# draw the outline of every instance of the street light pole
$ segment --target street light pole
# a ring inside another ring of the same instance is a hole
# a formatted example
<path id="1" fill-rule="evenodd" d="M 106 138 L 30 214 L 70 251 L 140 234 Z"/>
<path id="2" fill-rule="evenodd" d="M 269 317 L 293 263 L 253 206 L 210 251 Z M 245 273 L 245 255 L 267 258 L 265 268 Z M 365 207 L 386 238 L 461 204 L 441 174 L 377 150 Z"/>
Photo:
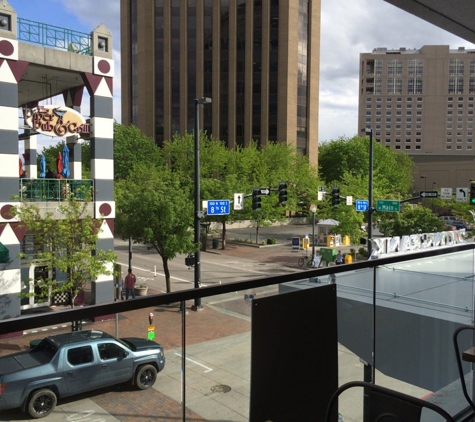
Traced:
<path id="1" fill-rule="evenodd" d="M 424 189 L 426 192 L 427 188 L 427 176 L 423 175 L 421 175 L 420 178 L 423 179 L 424 179 Z M 424 206 L 426 205 L 425 201 L 425 197 L 424 196 L 423 201 Z"/>
<path id="2" fill-rule="evenodd" d="M 200 202 L 200 163 L 199 146 L 200 142 L 199 125 L 199 108 L 200 104 L 207 104 L 212 102 L 211 98 L 202 97 L 194 100 L 195 114 L 194 143 L 194 210 L 194 240 L 195 246 L 198 246 L 200 242 L 200 220 L 202 216 L 202 212 Z M 194 288 L 200 288 L 201 284 L 200 277 L 201 277 L 200 258 L 200 248 L 199 246 L 195 252 L 194 273 Z M 201 304 L 201 298 L 196 298 L 191 309 L 195 311 L 202 310 L 203 308 Z"/>
<path id="3" fill-rule="evenodd" d="M 312 260 L 314 260 L 315 254 L 315 224 L 316 212 L 316 208 L 314 205 L 311 209 L 312 213 Z"/>
<path id="4" fill-rule="evenodd" d="M 371 255 L 372 249 L 371 241 L 372 237 L 372 214 L 374 210 L 373 205 L 373 132 L 371 128 L 366 128 L 365 131 L 368 136 L 369 134 L 369 142 L 370 140 L 369 149 L 369 176 L 368 199 L 369 204 L 368 211 L 368 257 L 372 256 Z"/>

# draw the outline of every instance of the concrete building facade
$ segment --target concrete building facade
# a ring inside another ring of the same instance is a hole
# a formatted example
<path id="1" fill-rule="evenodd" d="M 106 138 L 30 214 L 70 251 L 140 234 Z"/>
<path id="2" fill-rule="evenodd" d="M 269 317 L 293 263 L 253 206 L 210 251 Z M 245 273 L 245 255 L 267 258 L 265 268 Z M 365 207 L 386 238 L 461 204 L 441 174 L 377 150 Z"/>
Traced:
<path id="1" fill-rule="evenodd" d="M 269 141 L 285 142 L 294 146 L 316 165 L 318 157 L 318 111 L 319 89 L 320 23 L 321 0 L 282 0 L 278 2 L 267 0 L 190 0 L 152 1 L 121 0 L 122 123 L 135 125 L 159 144 L 177 134 L 192 133 L 194 126 L 194 99 L 204 97 L 212 98 L 212 104 L 205 106 L 200 114 L 200 127 L 215 138 L 224 141 L 229 148 L 244 147 L 253 140 L 264 146 Z"/>
<path id="2" fill-rule="evenodd" d="M 91 129 L 88 134 L 91 144 L 91 178 L 94 194 L 90 209 L 91 216 L 102 220 L 97 249 L 113 250 L 113 225 L 115 213 L 113 172 L 113 110 L 112 87 L 114 64 L 112 57 L 112 36 L 107 28 L 101 25 L 90 34 L 77 34 L 65 44 L 66 39 L 52 37 L 31 43 L 30 35 L 37 32 L 34 26 L 41 24 L 30 21 L 22 21 L 6 0 L 1 0 L 0 5 L 0 233 L 0 244 L 5 253 L 0 263 L 0 319 L 18 317 L 26 308 L 49 305 L 50 301 L 42 304 L 21 299 L 19 293 L 34 293 L 36 268 L 42 264 L 20 258 L 20 252 L 29 253 L 28 242 L 34 242 L 34 234 L 28 233 L 18 220 L 10 214 L 10 210 L 22 202 L 34 201 L 41 211 L 54 213 L 63 197 L 33 190 L 32 186 L 40 186 L 39 178 L 45 178 L 37 164 L 37 137 L 41 130 L 35 130 L 26 124 L 26 117 L 31 110 L 37 110 L 42 101 L 62 96 L 65 102 L 56 108 L 65 107 L 62 112 L 80 115 L 84 87 L 90 95 L 90 119 L 83 126 Z M 69 189 L 82 183 L 80 138 L 85 135 L 76 126 L 67 124 L 59 117 L 60 125 L 68 129 L 53 131 L 49 135 L 64 140 L 70 159 L 70 174 L 61 180 L 41 179 L 42 185 L 54 185 L 60 182 Z M 104 276 L 92 281 L 92 299 L 95 304 L 113 300 L 113 276 Z M 24 163 L 19 166 L 20 142 L 24 142 Z M 25 169 L 28 175 L 26 179 L 19 179 Z M 44 109 L 48 119 L 53 115 Z M 55 27 L 56 34 L 62 29 Z M 22 192 L 28 188 L 29 195 Z"/>
<path id="3" fill-rule="evenodd" d="M 414 177 L 416 190 L 430 190 L 443 188 L 469 187 L 469 180 L 475 179 L 475 128 L 475 51 L 462 48 L 452 49 L 445 45 L 427 45 L 417 49 L 401 48 L 397 50 L 377 48 L 370 53 L 361 53 L 360 58 L 360 70 L 358 128 L 359 135 L 364 137 L 366 128 L 372 128 L 374 140 L 393 149 L 403 151 L 412 157 L 416 165 Z"/>

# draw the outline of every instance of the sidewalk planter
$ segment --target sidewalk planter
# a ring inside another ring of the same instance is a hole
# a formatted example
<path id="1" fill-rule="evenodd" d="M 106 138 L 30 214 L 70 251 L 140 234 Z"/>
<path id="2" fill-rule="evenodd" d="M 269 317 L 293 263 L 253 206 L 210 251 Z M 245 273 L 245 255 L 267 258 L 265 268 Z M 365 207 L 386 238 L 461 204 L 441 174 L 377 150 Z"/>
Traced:
<path id="1" fill-rule="evenodd" d="M 148 286 L 146 285 L 139 285 L 134 288 L 135 295 L 138 296 L 146 296 L 148 291 Z"/>

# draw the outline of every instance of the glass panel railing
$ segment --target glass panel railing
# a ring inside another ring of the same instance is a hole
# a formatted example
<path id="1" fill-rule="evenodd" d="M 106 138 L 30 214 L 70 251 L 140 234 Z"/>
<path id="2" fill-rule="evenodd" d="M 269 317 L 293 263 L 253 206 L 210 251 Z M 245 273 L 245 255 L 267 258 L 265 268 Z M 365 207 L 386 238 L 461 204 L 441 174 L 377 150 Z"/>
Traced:
<path id="1" fill-rule="evenodd" d="M 87 179 L 33 179 L 21 178 L 19 193 L 20 199 L 29 202 L 38 202 L 61 201 L 67 200 L 72 194 L 79 200 L 85 200 L 85 192 L 91 192 L 93 188 L 93 180 Z"/>
<path id="2" fill-rule="evenodd" d="M 472 250 L 450 254 L 379 266 L 376 273 L 376 368 L 379 372 L 376 376 L 376 383 L 436 403 L 453 415 L 465 408 L 467 404 L 462 395 L 452 336 L 457 328 L 473 322 L 473 270 L 474 266 Z M 470 344 L 466 339 L 463 343 L 466 349 Z M 467 364 L 466 375 L 471 370 Z"/>
<path id="3" fill-rule="evenodd" d="M 377 384 L 437 403 L 454 415 L 467 406 L 460 387 L 451 336 L 455 327 L 473 322 L 473 251 L 461 250 L 456 253 L 444 254 L 407 261 L 381 265 L 384 260 L 320 269 L 227 285 L 219 285 L 161 295 L 150 287 L 147 298 L 95 305 L 87 305 L 82 309 L 54 313 L 54 319 L 43 312 L 29 322 L 34 327 L 41 321 L 49 321 L 48 326 L 24 330 L 20 336 L 17 327 L 30 320 L 27 315 L 8 324 L 0 321 L 3 334 L 16 331 L 16 338 L 2 338 L 1 356 L 29 348 L 33 341 L 48 334 L 71 331 L 69 315 L 82 315 L 82 329 L 100 330 L 119 337 L 155 338 L 164 347 L 165 365 L 152 388 L 137 394 L 130 381 L 69 401 L 67 406 L 57 406 L 55 413 L 71 415 L 88 413 L 89 417 L 111 415 L 119 420 L 144 416 L 161 420 L 280 420 L 271 412 L 282 404 L 281 420 L 306 420 L 297 413 L 311 402 L 310 411 L 320 412 L 311 419 L 321 421 L 331 394 L 338 386 L 350 381 L 371 380 L 373 375 Z M 347 392 L 338 403 L 342 420 L 362 420 L 364 402 Z M 2 414 L 11 420 L 27 420 L 20 410 L 9 410 Z M 472 345 L 473 334 L 464 334 L 460 339 L 462 352 Z M 197 294 L 201 296 L 202 311 L 191 310 Z M 185 300 L 186 314 L 181 311 L 180 300 Z M 471 377 L 471 367 L 466 364 L 465 375 Z M 444 393 L 444 403 L 436 401 Z M 282 413 L 289 411 L 294 418 Z"/>

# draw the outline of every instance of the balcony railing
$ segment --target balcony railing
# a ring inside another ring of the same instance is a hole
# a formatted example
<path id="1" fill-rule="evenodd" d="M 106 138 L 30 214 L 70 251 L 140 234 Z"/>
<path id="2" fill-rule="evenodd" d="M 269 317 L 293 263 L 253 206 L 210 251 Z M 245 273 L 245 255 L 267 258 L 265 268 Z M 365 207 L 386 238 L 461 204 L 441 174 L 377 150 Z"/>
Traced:
<path id="1" fill-rule="evenodd" d="M 21 18 L 17 18 L 18 32 L 18 40 L 55 48 L 86 55 L 91 55 L 91 38 L 90 34 L 80 32 L 65 28 Z"/>
<path id="2" fill-rule="evenodd" d="M 31 202 L 40 202 L 63 201 L 68 199 L 72 195 L 79 200 L 85 200 L 85 193 L 90 192 L 93 187 L 93 180 L 87 179 L 36 179 L 20 178 L 19 196 L 22 201 Z"/>
<path id="3" fill-rule="evenodd" d="M 294 332 L 313 327 L 329 327 L 338 320 L 339 383 L 364 379 L 373 369 L 376 383 L 438 404 L 452 415 L 461 414 L 468 407 L 461 390 L 451 336 L 457 327 L 473 323 L 474 243 L 467 243 L 457 246 L 436 248 L 410 254 L 395 255 L 374 260 L 220 285 L 211 283 L 201 288 L 162 294 L 155 291 L 135 300 L 112 302 L 106 303 L 0 321 L 0 334 L 29 331 L 21 337 L 1 341 L 7 344 L 0 356 L 29 347 L 27 342 L 44 336 L 33 329 L 110 315 L 117 315 L 116 319 L 88 324 L 82 328 L 102 330 L 124 337 L 145 336 L 156 326 L 157 339 L 165 348 L 166 364 L 164 372 L 159 374 L 156 385 L 144 403 L 146 415 L 161 421 L 173 417 L 176 421 L 207 420 L 244 421 L 249 420 L 279 420 L 272 406 L 262 404 L 256 397 L 270 399 L 290 413 L 296 412 L 294 400 L 269 393 L 276 376 L 289 378 L 290 382 L 276 384 L 288 393 L 299 387 L 298 404 L 320 414 L 325 411 L 323 400 L 317 403 L 320 396 L 331 394 L 328 377 L 309 376 L 319 363 L 328 364 L 321 352 L 329 345 L 337 355 L 336 341 L 330 330 L 318 338 L 307 335 L 296 336 Z M 332 305 L 332 299 L 322 304 L 308 303 L 306 296 L 317 297 L 329 293 L 331 274 L 336 276 L 337 307 L 333 319 L 324 319 Z M 350 397 L 342 397 L 338 405 L 344 420 L 363 420 L 362 405 Z M 203 299 L 204 311 L 193 313 L 177 312 L 180 302 L 183 309 L 198 297 Z M 120 412 L 111 401 L 95 396 L 91 400 L 100 400 L 101 409 L 120 418 Z M 121 398 L 123 405 L 134 411 L 133 399 L 125 394 Z M 464 370 L 471 387 L 473 374 L 470 364 L 464 362 Z M 473 345 L 473 338 L 464 338 L 461 351 Z M 253 412 L 263 409 L 264 417 L 252 417 Z M 323 420 L 323 418 L 295 419 L 284 417 L 280 420 Z M 151 312 L 155 314 L 155 326 L 149 326 Z M 279 363 L 271 367 L 266 362 L 277 358 Z M 423 416 L 422 421 L 435 421 Z"/>

